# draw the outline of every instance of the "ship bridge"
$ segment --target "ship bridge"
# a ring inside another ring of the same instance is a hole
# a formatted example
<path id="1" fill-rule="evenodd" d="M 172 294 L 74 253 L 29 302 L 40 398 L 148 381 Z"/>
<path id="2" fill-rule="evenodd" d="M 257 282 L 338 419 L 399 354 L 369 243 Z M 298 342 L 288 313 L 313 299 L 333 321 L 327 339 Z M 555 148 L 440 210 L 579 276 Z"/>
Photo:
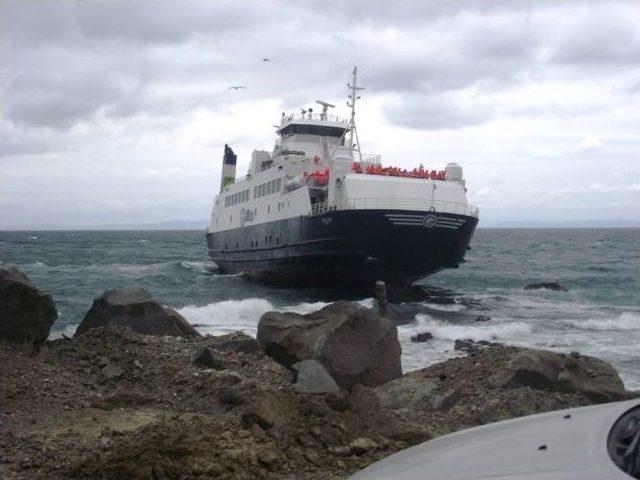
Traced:
<path id="1" fill-rule="evenodd" d="M 333 137 L 342 138 L 350 129 L 350 123 L 347 119 L 333 115 L 328 113 L 328 108 L 333 108 L 333 105 L 318 99 L 316 102 L 323 107 L 321 113 L 314 113 L 313 108 L 305 109 L 301 109 L 300 113 L 287 115 L 283 113 L 281 119 L 281 123 L 277 130 L 278 135 L 283 139 L 293 135 L 313 135 L 325 137 Z"/>

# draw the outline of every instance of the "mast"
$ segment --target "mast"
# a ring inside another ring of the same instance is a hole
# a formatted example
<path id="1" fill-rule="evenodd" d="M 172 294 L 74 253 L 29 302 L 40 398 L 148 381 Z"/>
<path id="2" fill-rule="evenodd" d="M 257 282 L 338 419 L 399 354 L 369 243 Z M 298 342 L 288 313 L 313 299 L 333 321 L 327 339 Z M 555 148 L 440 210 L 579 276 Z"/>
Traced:
<path id="1" fill-rule="evenodd" d="M 354 149 L 354 135 L 356 143 L 358 155 L 359 155 L 359 161 L 362 162 L 362 157 L 356 125 L 355 120 L 355 108 L 356 102 L 360 97 L 357 92 L 364 89 L 364 87 L 357 87 L 357 66 L 355 66 L 353 70 L 352 82 L 348 84 L 348 99 L 347 104 L 351 109 L 349 144 L 352 154 Z"/>

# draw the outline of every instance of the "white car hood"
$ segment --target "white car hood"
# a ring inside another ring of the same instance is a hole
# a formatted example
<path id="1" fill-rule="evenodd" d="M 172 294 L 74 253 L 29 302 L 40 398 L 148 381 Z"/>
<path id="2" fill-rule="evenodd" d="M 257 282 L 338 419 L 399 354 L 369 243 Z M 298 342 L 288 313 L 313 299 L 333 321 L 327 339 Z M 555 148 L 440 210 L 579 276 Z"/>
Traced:
<path id="1" fill-rule="evenodd" d="M 614 464 L 607 451 L 607 439 L 614 422 L 627 411 L 640 404 L 639 400 L 633 400 L 552 412 L 505 421 L 461 431 L 432 440 L 397 453 L 370 466 L 352 476 L 350 480 L 394 479 L 399 480 L 552 480 L 630 480 L 631 478 Z"/>

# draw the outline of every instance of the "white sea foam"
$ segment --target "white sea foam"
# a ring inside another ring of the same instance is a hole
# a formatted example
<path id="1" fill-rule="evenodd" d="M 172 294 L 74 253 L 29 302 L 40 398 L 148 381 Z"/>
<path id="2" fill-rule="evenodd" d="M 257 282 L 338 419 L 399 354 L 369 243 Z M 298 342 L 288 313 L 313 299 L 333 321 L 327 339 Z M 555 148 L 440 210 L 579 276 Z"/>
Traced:
<path id="1" fill-rule="evenodd" d="M 584 330 L 600 330 L 613 331 L 636 330 L 640 330 L 640 312 L 623 312 L 614 318 L 572 320 L 567 320 L 566 323 L 573 327 Z"/>
<path id="2" fill-rule="evenodd" d="M 307 314 L 318 310 L 329 304 L 325 302 L 304 302 L 293 305 L 276 305 L 263 298 L 251 298 L 240 300 L 229 300 L 213 303 L 203 306 L 189 306 L 179 309 L 180 313 L 192 323 L 204 325 L 201 329 L 204 333 L 222 334 L 237 330 L 241 330 L 250 335 L 255 335 L 258 322 L 262 314 L 268 311 L 276 311 L 293 312 L 301 314 Z M 374 300 L 369 298 L 357 302 L 366 307 L 370 307 Z"/>
<path id="3" fill-rule="evenodd" d="M 449 323 L 432 319 L 429 315 L 419 314 L 415 316 L 420 330 L 429 332 L 437 339 L 453 341 L 457 339 L 471 339 L 477 341 L 483 340 L 494 341 L 504 341 L 516 338 L 522 335 L 526 335 L 531 333 L 533 329 L 529 323 L 519 322 L 502 322 L 498 320 L 474 325 Z"/>
<path id="4" fill-rule="evenodd" d="M 431 310 L 435 310 L 447 312 L 456 312 L 461 311 L 466 309 L 466 306 L 461 304 L 437 304 L 426 302 L 421 302 L 420 304 L 425 307 Z"/>
<path id="5" fill-rule="evenodd" d="M 183 268 L 200 273 L 209 273 L 216 270 L 215 265 L 210 261 L 182 261 L 178 264 Z"/>
<path id="6" fill-rule="evenodd" d="M 187 306 L 178 311 L 192 323 L 206 325 L 202 329 L 205 333 L 220 334 L 228 333 L 235 330 L 241 330 L 250 335 L 255 335 L 257 327 L 257 322 L 261 315 L 267 311 L 274 310 L 273 304 L 266 299 L 258 298 L 251 298 L 242 300 L 229 300 L 218 302 L 203 306 Z"/>

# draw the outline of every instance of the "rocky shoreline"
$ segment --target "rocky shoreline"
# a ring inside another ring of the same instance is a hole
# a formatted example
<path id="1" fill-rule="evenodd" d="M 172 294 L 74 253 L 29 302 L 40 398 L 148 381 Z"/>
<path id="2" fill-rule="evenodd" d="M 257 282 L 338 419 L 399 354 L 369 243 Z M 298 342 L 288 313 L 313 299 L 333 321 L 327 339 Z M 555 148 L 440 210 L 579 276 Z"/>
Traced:
<path id="1" fill-rule="evenodd" d="M 463 340 L 456 346 L 467 355 L 404 374 L 398 368 L 400 355 L 394 323 L 374 312 L 349 302 L 338 302 L 308 316 L 271 312 L 261 317 L 257 341 L 240 332 L 222 336 L 203 336 L 193 332 L 173 310 L 159 307 L 139 289 L 107 292 L 95 301 L 87 321 L 74 337 L 44 341 L 32 333 L 18 342 L 15 336 L 0 341 L 0 404 L 3 410 L 0 437 L 0 473 L 11 479 L 69 478 L 104 479 L 214 479 L 342 479 L 371 463 L 403 448 L 456 430 L 533 413 L 630 398 L 614 368 L 603 361 L 576 353 L 564 354 Z M 0 282 L 0 309 L 6 304 Z"/>

